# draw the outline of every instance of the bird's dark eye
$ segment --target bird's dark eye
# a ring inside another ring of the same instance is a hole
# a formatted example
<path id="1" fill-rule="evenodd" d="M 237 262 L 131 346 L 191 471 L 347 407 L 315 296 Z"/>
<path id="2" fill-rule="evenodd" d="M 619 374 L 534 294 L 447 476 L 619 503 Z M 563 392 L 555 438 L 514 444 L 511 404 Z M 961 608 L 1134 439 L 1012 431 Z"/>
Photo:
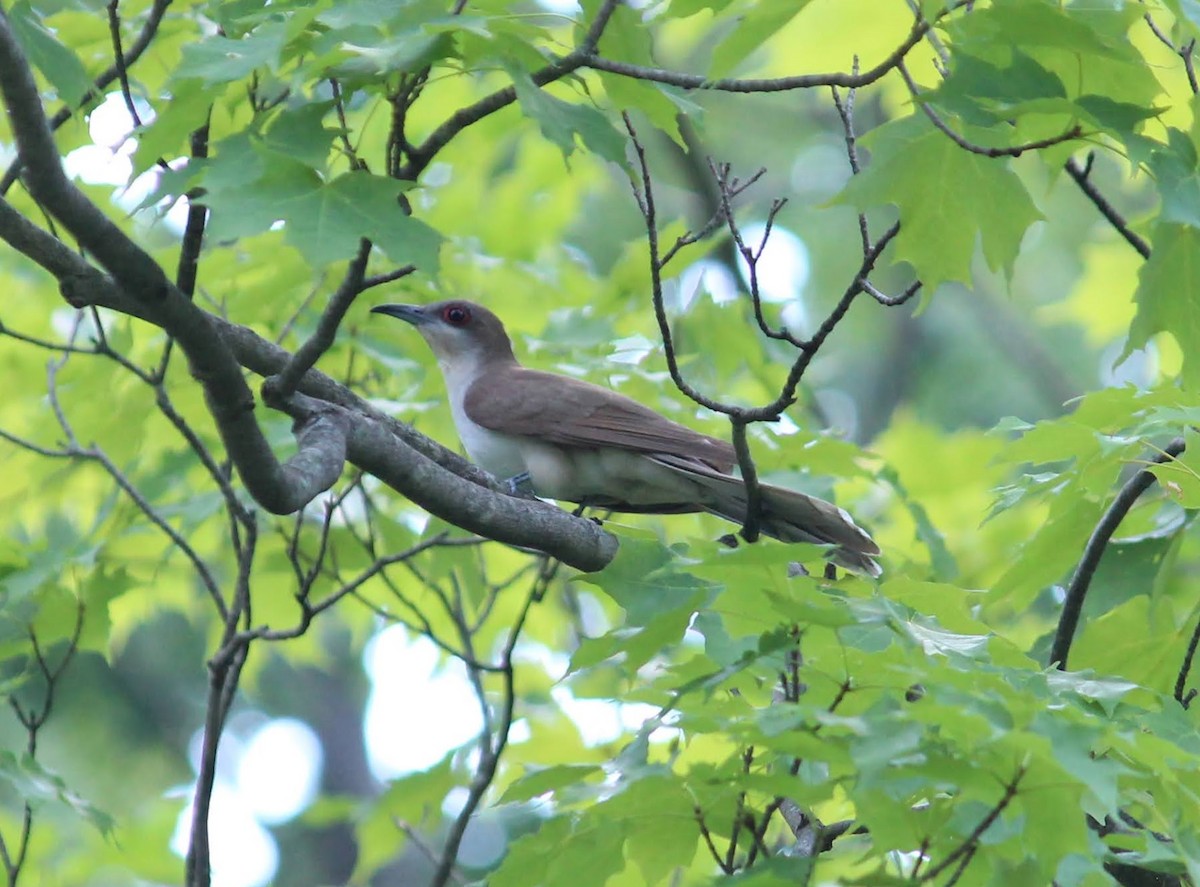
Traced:
<path id="1" fill-rule="evenodd" d="M 471 319 L 471 312 L 466 306 L 455 304 L 444 307 L 442 314 L 443 318 L 447 323 L 456 326 L 465 326 Z"/>

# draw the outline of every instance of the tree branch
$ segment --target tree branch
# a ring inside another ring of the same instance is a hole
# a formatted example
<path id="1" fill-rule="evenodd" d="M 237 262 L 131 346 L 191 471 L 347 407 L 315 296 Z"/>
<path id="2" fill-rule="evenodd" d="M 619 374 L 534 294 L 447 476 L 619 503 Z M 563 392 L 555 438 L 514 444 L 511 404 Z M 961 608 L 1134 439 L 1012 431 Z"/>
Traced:
<path id="1" fill-rule="evenodd" d="M 832 86 L 847 88 L 857 88 L 876 82 L 897 67 L 908 53 L 919 43 L 932 26 L 930 22 L 919 17 L 914 23 L 907 37 L 878 65 L 861 73 L 834 72 L 763 79 L 722 78 L 711 80 L 702 76 L 605 59 L 593 53 L 583 61 L 586 67 L 635 79 L 652 81 L 691 90 L 703 90 L 742 93 L 778 92 Z"/>
<path id="2" fill-rule="evenodd" d="M 1145 239 L 1132 230 L 1127 221 L 1089 179 L 1094 155 L 1089 154 L 1087 163 L 1081 166 L 1075 158 L 1068 159 L 1065 165 L 1067 173 L 1097 209 L 1127 243 L 1135 249 L 1143 259 L 1149 259 L 1151 255 L 1151 248 Z"/>
<path id="3" fill-rule="evenodd" d="M 1049 657 L 1049 664 L 1061 670 L 1067 670 L 1067 660 L 1089 586 L 1109 541 L 1124 518 L 1139 498 L 1157 479 L 1150 469 L 1142 469 L 1129 479 L 1104 514 L 1089 538 L 1075 573 L 1067 589 L 1062 611 Z M 1162 464 L 1173 460 L 1185 450 L 1184 438 L 1176 438 L 1150 461 L 1154 464 Z"/>
<path id="4" fill-rule="evenodd" d="M 123 64 L 114 63 L 95 79 L 93 88 L 82 97 L 80 104 L 86 105 L 98 98 L 100 92 L 120 77 L 123 68 L 126 72 L 149 46 L 157 34 L 159 26 L 172 0 L 154 0 L 149 10 L 147 18 L 138 36 L 124 54 Z M 0 196 L 5 195 L 17 180 L 23 168 L 23 161 L 18 157 L 9 167 L 0 179 Z M 56 130 L 72 117 L 76 109 L 71 106 L 63 106 L 50 118 L 49 123 L 52 130 Z"/>
<path id="5" fill-rule="evenodd" d="M 1197 649 L 1200 644 L 1200 621 L 1198 621 L 1193 631 L 1176 680 L 1174 691 L 1174 697 L 1183 708 L 1187 709 L 1197 694 L 1197 689 L 1187 690 L 1187 681 Z"/>
<path id="6" fill-rule="evenodd" d="M 968 140 L 952 129 L 932 107 L 921 99 L 921 91 L 909 73 L 905 64 L 901 61 L 896 67 L 915 101 L 935 128 L 952 140 L 956 145 L 970 153 L 990 158 L 1017 157 L 1027 152 L 1048 147 L 1078 138 L 1083 134 L 1082 126 L 1077 123 L 1058 135 L 1009 146 L 993 147 L 979 145 Z"/>
<path id="7" fill-rule="evenodd" d="M 410 427 L 376 410 L 344 386 L 314 369 L 301 376 L 297 392 L 347 409 L 348 413 L 347 459 L 371 473 L 427 511 L 466 530 L 512 545 L 545 552 L 584 572 L 602 569 L 616 554 L 617 540 L 589 520 L 577 519 L 561 509 L 541 501 L 511 497 L 493 477 Z M 117 284 L 45 232 L 28 222 L 0 199 L 0 236 L 12 243 L 32 241 L 34 258 L 42 257 L 44 267 L 57 270 L 65 294 L 73 305 L 97 305 L 153 322 L 153 313 L 144 303 L 127 295 Z M 290 357 L 288 352 L 249 329 L 196 309 L 242 367 L 267 377 L 280 373 Z M 323 406 L 295 397 L 288 401 L 296 406 L 292 417 L 303 419 Z M 16 236 L 8 237 L 5 224 L 16 216 Z"/>
<path id="8" fill-rule="evenodd" d="M 464 129 L 516 101 L 516 88 L 511 85 L 502 88 L 451 115 L 428 136 L 423 143 L 408 150 L 408 162 L 396 170 L 396 177 L 407 180 L 415 180 L 437 153 Z M 604 0 L 580 45 L 573 51 L 530 75 L 533 83 L 540 88 L 594 62 L 596 47 L 620 0 Z"/>
<path id="9" fill-rule="evenodd" d="M 234 357 L 205 314 L 174 286 L 151 256 L 129 238 L 65 176 L 53 136 L 45 118 L 31 70 L 5 15 L 0 11 L 0 90 L 9 114 L 31 194 L 57 218 L 108 271 L 125 292 L 144 308 L 143 316 L 175 338 L 187 356 L 193 376 L 202 384 L 209 412 L 213 416 L 227 450 L 249 492 L 266 510 L 283 515 L 297 510 L 322 491 L 308 488 L 309 476 L 291 462 L 280 465 L 255 419 L 253 396 Z M 4 232 L 4 219 L 0 217 L 0 235 L 19 248 L 18 243 Z M 18 236 L 32 236 L 25 229 Z M 26 252 L 37 261 L 39 255 Z"/>
<path id="10" fill-rule="evenodd" d="M 357 296 L 363 291 L 365 272 L 372 248 L 370 241 L 363 239 L 360 243 L 358 252 L 348 265 L 343 281 L 331 297 L 313 333 L 289 360 L 280 374 L 276 383 L 280 393 L 286 395 L 294 391 L 299 380 L 334 343 L 338 327 Z M 406 269 L 411 273 L 416 267 L 410 265 Z"/>

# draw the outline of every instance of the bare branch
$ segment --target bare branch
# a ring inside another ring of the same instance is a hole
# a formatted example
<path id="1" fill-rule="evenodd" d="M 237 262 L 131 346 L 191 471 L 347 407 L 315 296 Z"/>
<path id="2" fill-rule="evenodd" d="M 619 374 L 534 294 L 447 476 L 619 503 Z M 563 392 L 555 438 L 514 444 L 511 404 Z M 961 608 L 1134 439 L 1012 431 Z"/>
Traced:
<path id="1" fill-rule="evenodd" d="M 954 880 L 960 875 L 963 868 L 975 851 L 982 836 L 999 817 L 1016 795 L 1020 782 L 1026 772 L 1022 766 L 1007 784 L 1002 796 L 965 839 L 960 846 L 939 863 L 926 871 L 917 879 L 922 883 L 930 881 L 962 858 L 964 863 L 955 871 Z"/>
<path id="2" fill-rule="evenodd" d="M 131 240 L 66 177 L 29 67 L 6 16 L 0 13 L 0 87 L 17 141 L 18 152 L 25 165 L 30 192 L 105 266 L 128 295 L 143 307 L 145 316 L 178 341 L 189 359 L 192 373 L 202 384 L 208 408 L 250 494 L 269 511 L 288 514 L 302 506 L 319 491 L 310 491 L 305 484 L 310 478 L 291 463 L 279 464 L 254 417 L 254 400 L 236 360 L 205 314 L 169 281 L 154 259 Z M 57 250 L 44 247 L 47 235 L 29 224 L 15 226 L 7 213 L 0 213 L 0 236 L 45 266 L 61 263 Z M 66 289 L 70 273 L 56 274 Z"/>
<path id="3" fill-rule="evenodd" d="M 101 352 L 95 348 L 85 348 L 69 343 L 54 342 L 13 330 L 0 321 L 0 334 L 21 342 L 43 349 L 59 353 L 67 353 L 88 355 L 95 356 Z"/>
<path id="4" fill-rule="evenodd" d="M 416 267 L 412 265 L 406 265 L 388 272 L 370 276 L 364 278 L 361 284 L 361 288 L 363 291 L 401 279 L 410 275 L 415 272 Z"/>
<path id="5" fill-rule="evenodd" d="M 666 314 L 661 276 L 662 262 L 659 250 L 657 212 L 654 198 L 653 185 L 644 148 L 628 114 L 623 114 L 623 119 L 637 158 L 641 176 L 640 191 L 638 182 L 631 183 L 646 224 L 654 311 L 663 343 L 669 372 L 674 383 L 681 392 L 698 404 L 728 415 L 733 408 L 702 394 L 691 386 L 682 376 L 675 353 L 671 328 Z"/>
<path id="6" fill-rule="evenodd" d="M 1104 217 L 1111 224 L 1121 237 L 1141 255 L 1143 259 L 1150 259 L 1151 248 L 1145 239 L 1132 230 L 1129 224 L 1092 182 L 1090 176 L 1094 155 L 1089 153 L 1086 165 L 1082 165 L 1074 158 L 1068 159 L 1065 165 L 1067 173 Z"/>
<path id="7" fill-rule="evenodd" d="M 426 510 L 464 529 L 517 547 L 545 551 L 577 569 L 592 571 L 603 568 L 616 553 L 617 540 L 590 521 L 573 519 L 568 513 L 544 502 L 510 497 L 499 482 L 451 451 L 376 410 L 352 392 L 316 370 L 309 370 L 301 379 L 297 391 L 350 409 L 352 420 L 347 450 L 349 461 L 375 475 Z M 0 236 L 56 275 L 67 300 L 75 305 L 99 305 L 154 323 L 156 308 L 130 296 L 124 289 L 0 199 Z M 289 360 L 288 352 L 251 331 L 186 303 L 201 317 L 201 324 L 219 335 L 221 348 L 236 358 L 237 383 L 245 388 L 240 365 L 268 378 L 280 372 Z M 297 418 L 309 418 L 313 408 L 300 400 L 290 399 L 300 413 Z"/>
<path id="8" fill-rule="evenodd" d="M 127 71 L 141 56 L 153 41 L 167 9 L 173 0 L 153 0 L 145 22 L 138 36 L 125 54 L 123 65 L 119 66 L 115 63 L 95 79 L 93 88 L 82 97 L 79 106 L 85 106 L 97 99 L 100 92 L 118 78 L 121 68 Z M 0 178 L 0 196 L 5 195 L 17 180 L 23 167 L 23 161 L 18 156 Z M 49 120 L 51 129 L 57 130 L 73 116 L 76 109 L 71 106 L 63 106 Z"/>
<path id="9" fill-rule="evenodd" d="M 872 84 L 896 68 L 910 51 L 920 42 L 931 27 L 930 22 L 918 17 L 906 38 L 878 65 L 860 74 L 841 72 L 801 75 L 769 79 L 722 78 L 713 80 L 700 76 L 605 59 L 593 54 L 583 61 L 590 68 L 636 79 L 657 82 L 687 89 L 742 93 L 776 92 L 835 86 L 846 88 L 856 88 Z"/>
<path id="10" fill-rule="evenodd" d="M 516 699 L 513 654 L 531 609 L 536 600 L 536 585 L 526 596 L 513 626 L 510 630 L 500 658 L 501 672 L 503 683 L 503 699 L 494 733 L 490 734 L 486 731 L 480 735 L 479 760 L 464 803 L 451 827 L 442 851 L 441 861 L 430 881 L 431 887 L 445 887 L 454 869 L 461 842 L 470 821 L 495 777 L 500 759 L 507 745 L 514 717 Z"/>
<path id="11" fill-rule="evenodd" d="M 746 494 L 746 509 L 740 533 L 749 544 L 755 542 L 759 537 L 762 512 L 762 493 L 755 464 L 748 444 L 746 431 L 747 423 L 736 417 L 731 417 L 732 433 L 731 437 Z"/>
<path id="12" fill-rule="evenodd" d="M 285 397 L 293 392 L 301 376 L 314 366 L 321 355 L 333 345 L 338 327 L 358 294 L 362 292 L 365 271 L 372 247 L 371 242 L 363 238 L 360 242 L 357 254 L 349 263 L 343 281 L 330 299 L 311 337 L 303 343 L 288 362 L 275 381 L 279 394 Z"/>
<path id="13" fill-rule="evenodd" d="M 131 120 L 136 127 L 142 127 L 142 121 L 132 94 L 128 77 L 127 65 L 128 63 L 123 50 L 120 29 L 119 0 L 111 0 L 107 5 L 107 15 L 111 41 L 113 50 L 114 65 L 119 83 L 121 93 Z"/>
<path id="14" fill-rule="evenodd" d="M 705 820 L 702 809 L 697 805 L 694 809 L 694 817 L 698 825 L 702 837 L 713 859 L 725 874 L 730 875 L 734 873 L 732 869 L 727 867 L 727 863 L 725 859 L 716 847 L 710 831 Z"/>
<path id="15" fill-rule="evenodd" d="M 14 695 L 7 698 L 11 708 L 26 732 L 26 754 L 33 759 L 37 757 L 39 732 L 48 720 L 53 709 L 59 683 L 64 673 L 77 652 L 84 623 L 86 608 L 84 601 L 80 598 L 76 603 L 75 618 L 72 630 L 67 639 L 66 649 L 56 665 L 51 665 L 33 628 L 27 629 L 32 659 L 45 686 L 40 706 L 23 707 Z M 0 858 L 5 870 L 9 887 L 16 887 L 27 857 L 33 824 L 33 805 L 25 800 L 15 853 L 0 833 Z"/>
<path id="16" fill-rule="evenodd" d="M 1183 708 L 1187 709 L 1197 694 L 1197 689 L 1187 690 L 1187 681 L 1197 649 L 1200 644 L 1200 620 L 1198 620 L 1195 628 L 1194 628 L 1177 677 L 1174 689 L 1174 696 Z"/>
<path id="17" fill-rule="evenodd" d="M 198 195 L 195 191 L 188 193 L 188 211 L 177 265 L 175 281 L 177 288 L 188 298 L 194 298 L 200 254 L 202 250 L 208 210 L 206 206 L 194 200 Z M 209 124 L 207 120 L 204 124 L 190 135 L 191 156 L 195 160 L 205 160 L 209 153 Z"/>
<path id="18" fill-rule="evenodd" d="M 886 307 L 893 307 L 901 305 L 910 300 L 922 287 L 922 281 L 918 280 L 911 283 L 897 296 L 890 296 L 877 289 L 868 279 L 861 282 L 863 290 L 880 304 Z"/>
<path id="19" fill-rule="evenodd" d="M 1079 563 L 1067 589 L 1061 614 L 1048 660 L 1049 664 L 1063 670 L 1067 670 L 1067 659 L 1090 583 L 1106 547 L 1125 516 L 1141 496 L 1158 479 L 1150 469 L 1142 469 L 1127 481 L 1104 514 L 1089 538 Z M 1162 464 L 1173 460 L 1185 450 L 1184 438 L 1175 438 L 1150 461 L 1154 464 Z"/>
<path id="20" fill-rule="evenodd" d="M 857 275 L 846 289 L 834 308 L 818 328 L 815 334 L 803 344 L 801 353 L 793 364 L 779 396 L 774 402 L 759 409 L 768 414 L 779 412 L 794 400 L 796 390 L 805 371 L 828 337 L 845 316 L 857 295 L 864 291 L 863 285 L 868 279 L 884 250 L 900 230 L 900 223 L 896 222 L 865 252 Z M 907 297 L 903 297 L 894 303 L 898 304 L 915 293 L 920 283 L 911 286 Z"/>
<path id="21" fill-rule="evenodd" d="M 855 89 L 848 90 L 844 100 L 836 87 L 831 87 L 831 94 L 834 105 L 842 124 L 846 153 L 852 176 L 860 174 L 862 168 L 858 153 L 858 138 L 854 122 L 854 113 L 857 94 Z M 857 216 L 862 247 L 864 254 L 870 250 L 871 242 L 868 220 L 866 214 L 860 211 Z M 856 55 L 853 62 L 852 70 L 857 74 L 858 68 L 858 59 Z"/>
<path id="22" fill-rule="evenodd" d="M 901 61 L 897 68 L 915 101 L 935 127 L 961 148 L 971 153 L 990 158 L 1017 157 L 1029 151 L 1037 150 L 1080 138 L 1083 133 L 1082 125 L 1076 124 L 1058 135 L 1009 146 L 991 147 L 976 144 L 966 139 L 953 130 L 929 104 L 921 99 L 921 91 L 909 73 L 905 64 Z"/>
<path id="23" fill-rule="evenodd" d="M 1173 52 L 1180 56 L 1183 63 L 1191 91 L 1195 95 L 1200 93 L 1200 87 L 1195 70 L 1194 55 L 1196 44 L 1195 37 L 1189 40 L 1181 46 L 1176 46 L 1171 39 L 1158 25 L 1150 12 L 1144 14 L 1144 20 L 1155 37 Z"/>
<path id="24" fill-rule="evenodd" d="M 422 144 L 407 148 L 408 162 L 395 171 L 396 178 L 415 180 L 428 165 L 436 154 L 464 129 L 514 102 L 516 98 L 516 89 L 512 86 L 506 86 L 472 104 L 455 112 L 431 133 Z M 575 50 L 530 75 L 533 84 L 540 87 L 560 79 L 586 65 L 594 66 L 596 47 L 620 0 L 603 0 L 583 40 Z"/>

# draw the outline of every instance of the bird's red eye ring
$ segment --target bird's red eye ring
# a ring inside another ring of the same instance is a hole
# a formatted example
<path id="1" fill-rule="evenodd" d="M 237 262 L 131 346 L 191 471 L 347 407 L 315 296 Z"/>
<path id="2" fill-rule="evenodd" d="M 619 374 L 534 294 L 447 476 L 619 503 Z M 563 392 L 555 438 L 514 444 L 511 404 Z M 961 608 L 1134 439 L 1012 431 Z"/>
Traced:
<path id="1" fill-rule="evenodd" d="M 448 323 L 455 326 L 465 326 L 471 319 L 471 311 L 466 306 L 459 304 L 452 304 L 444 308 L 442 312 L 443 319 Z"/>

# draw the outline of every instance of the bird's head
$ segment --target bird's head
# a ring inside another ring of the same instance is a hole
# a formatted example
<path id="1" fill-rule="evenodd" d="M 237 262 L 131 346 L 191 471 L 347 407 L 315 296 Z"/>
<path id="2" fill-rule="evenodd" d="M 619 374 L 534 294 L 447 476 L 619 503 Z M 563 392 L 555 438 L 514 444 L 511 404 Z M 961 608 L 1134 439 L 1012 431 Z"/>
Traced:
<path id="1" fill-rule="evenodd" d="M 476 365 L 493 361 L 515 361 L 509 338 L 499 318 L 489 310 L 478 304 L 462 300 L 448 300 L 423 306 L 400 304 L 387 304 L 374 307 L 371 312 L 399 318 L 413 325 L 429 344 L 440 364 Z"/>

